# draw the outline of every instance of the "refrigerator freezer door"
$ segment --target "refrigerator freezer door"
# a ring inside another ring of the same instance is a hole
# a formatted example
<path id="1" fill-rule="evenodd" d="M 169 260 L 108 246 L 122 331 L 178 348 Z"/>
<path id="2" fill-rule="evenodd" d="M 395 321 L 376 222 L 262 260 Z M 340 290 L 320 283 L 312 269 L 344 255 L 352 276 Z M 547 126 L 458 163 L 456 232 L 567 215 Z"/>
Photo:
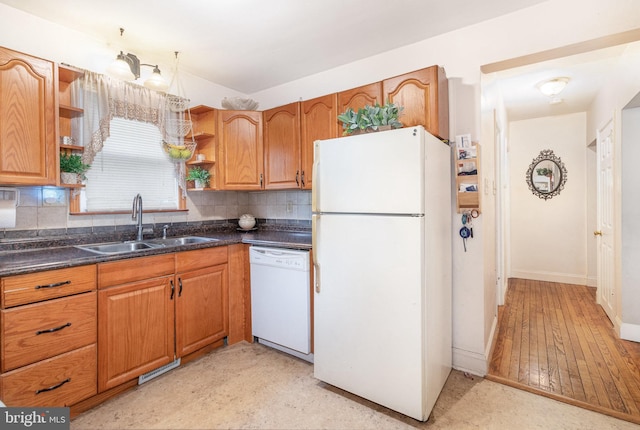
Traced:
<path id="1" fill-rule="evenodd" d="M 318 264 L 316 268 L 320 285 L 316 286 L 314 311 L 314 374 L 316 378 L 416 419 L 425 420 L 426 397 L 425 364 L 425 313 L 424 230 L 424 217 L 369 216 L 323 214 L 316 217 L 317 246 L 314 250 Z"/>
<path id="2" fill-rule="evenodd" d="M 425 154 L 424 138 L 437 139 L 428 133 L 420 125 L 401 129 L 319 141 L 314 143 L 314 187 L 313 212 L 320 212 L 411 214 L 424 214 Z"/>

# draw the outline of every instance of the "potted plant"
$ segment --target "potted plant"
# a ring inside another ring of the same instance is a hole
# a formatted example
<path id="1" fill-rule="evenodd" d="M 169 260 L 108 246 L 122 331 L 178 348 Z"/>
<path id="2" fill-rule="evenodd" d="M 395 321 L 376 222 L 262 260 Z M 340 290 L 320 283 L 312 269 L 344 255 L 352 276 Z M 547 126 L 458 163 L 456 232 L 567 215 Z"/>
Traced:
<path id="1" fill-rule="evenodd" d="M 343 135 L 347 135 L 364 132 L 377 131 L 394 128 L 401 128 L 402 124 L 398 119 L 403 108 L 388 102 L 382 106 L 377 103 L 373 106 L 367 105 L 356 112 L 352 108 L 348 108 L 344 113 L 338 115 L 338 119 L 343 123 Z"/>
<path id="2" fill-rule="evenodd" d="M 66 153 L 60 153 L 60 160 L 61 182 L 67 184 L 76 184 L 86 179 L 85 173 L 90 167 L 90 165 L 83 163 L 81 156 L 76 154 Z"/>
<path id="3" fill-rule="evenodd" d="M 553 172 L 551 169 L 544 167 L 545 168 L 540 168 L 536 169 L 536 173 L 540 176 L 544 176 L 551 177 Z"/>
<path id="4" fill-rule="evenodd" d="M 209 171 L 204 169 L 200 167 L 195 167 L 190 169 L 186 178 L 187 180 L 195 182 L 195 188 L 204 188 L 209 182 L 211 175 Z"/>

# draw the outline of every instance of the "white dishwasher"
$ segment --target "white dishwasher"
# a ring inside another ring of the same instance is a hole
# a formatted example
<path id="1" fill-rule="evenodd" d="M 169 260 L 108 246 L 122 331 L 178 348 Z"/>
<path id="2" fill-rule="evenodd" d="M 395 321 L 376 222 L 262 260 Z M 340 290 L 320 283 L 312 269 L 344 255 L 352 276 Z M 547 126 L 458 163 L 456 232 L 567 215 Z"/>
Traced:
<path id="1" fill-rule="evenodd" d="M 313 354 L 311 353 L 310 286 L 309 251 L 251 246 L 250 251 L 252 333 L 258 342 L 280 350 L 313 363 Z"/>

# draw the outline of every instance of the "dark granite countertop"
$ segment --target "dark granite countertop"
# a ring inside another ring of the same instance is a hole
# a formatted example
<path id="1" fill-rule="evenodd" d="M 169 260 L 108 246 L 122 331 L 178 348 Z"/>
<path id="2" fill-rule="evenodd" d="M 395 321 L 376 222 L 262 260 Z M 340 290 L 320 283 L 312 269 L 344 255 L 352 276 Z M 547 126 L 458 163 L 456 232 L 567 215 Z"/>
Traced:
<path id="1" fill-rule="evenodd" d="M 74 245 L 123 241 L 116 237 L 106 241 L 104 235 L 100 241 L 95 241 L 95 237 L 49 240 L 16 242 L 11 244 L 10 250 L 0 250 L 0 276 L 5 276 L 98 263 L 108 261 L 114 261 L 172 252 L 176 252 L 242 243 L 298 249 L 311 249 L 311 231 L 294 231 L 279 229 L 262 229 L 247 232 L 239 231 L 234 228 L 221 229 L 223 230 L 190 232 L 184 231 L 177 236 L 197 236 L 214 238 L 218 241 L 169 247 L 148 249 L 123 254 L 103 255 L 94 253 L 90 251 L 78 248 Z"/>

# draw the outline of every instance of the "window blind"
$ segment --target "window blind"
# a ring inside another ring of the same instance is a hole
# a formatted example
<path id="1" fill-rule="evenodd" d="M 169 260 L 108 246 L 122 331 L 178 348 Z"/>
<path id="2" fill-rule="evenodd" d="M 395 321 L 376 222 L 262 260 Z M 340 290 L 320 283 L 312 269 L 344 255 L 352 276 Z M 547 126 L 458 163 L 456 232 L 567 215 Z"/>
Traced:
<path id="1" fill-rule="evenodd" d="M 162 148 L 162 136 L 157 126 L 139 121 L 113 117 L 110 128 L 110 136 L 104 143 L 103 150 L 97 154 L 86 176 L 86 185 L 81 194 L 81 210 L 91 212 L 114 211 L 130 211 L 135 194 L 141 193 L 144 210 L 155 209 L 179 209 L 179 192 L 174 163 L 169 160 Z"/>

